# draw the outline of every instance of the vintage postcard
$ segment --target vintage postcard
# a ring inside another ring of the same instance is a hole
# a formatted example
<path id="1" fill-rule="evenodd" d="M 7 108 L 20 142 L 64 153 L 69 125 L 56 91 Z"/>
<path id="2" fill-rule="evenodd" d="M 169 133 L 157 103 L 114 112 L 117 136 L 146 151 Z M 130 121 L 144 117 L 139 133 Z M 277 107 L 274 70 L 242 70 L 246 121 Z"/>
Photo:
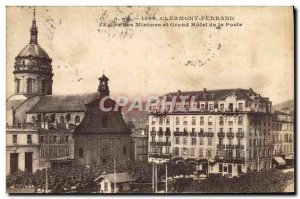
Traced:
<path id="1" fill-rule="evenodd" d="M 6 61 L 7 92 L 6 97 L 6 192 L 11 193 L 65 194 L 72 193 L 113 194 L 143 193 L 147 194 L 264 193 L 295 193 L 295 186 L 294 91 L 294 7 L 136 7 L 128 6 L 94 7 L 50 6 L 46 7 L 8 6 L 6 10 Z"/>

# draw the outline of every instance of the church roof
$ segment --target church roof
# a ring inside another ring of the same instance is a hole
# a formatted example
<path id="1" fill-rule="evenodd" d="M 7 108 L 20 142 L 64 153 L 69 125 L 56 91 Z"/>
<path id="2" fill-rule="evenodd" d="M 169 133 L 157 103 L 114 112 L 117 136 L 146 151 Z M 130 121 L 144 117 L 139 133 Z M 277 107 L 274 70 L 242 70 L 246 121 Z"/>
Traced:
<path id="1" fill-rule="evenodd" d="M 85 104 L 89 103 L 93 101 L 97 98 L 98 94 L 99 93 L 95 92 L 93 93 L 80 94 L 68 95 L 47 95 L 45 96 L 30 110 L 26 113 L 44 113 L 65 112 L 76 112 L 76 111 L 80 112 L 85 111 Z"/>
<path id="2" fill-rule="evenodd" d="M 39 44 L 29 44 L 23 48 L 20 52 L 17 57 L 22 58 L 32 57 L 37 58 L 43 58 L 50 59 L 46 51 L 42 48 L 41 47 Z"/>

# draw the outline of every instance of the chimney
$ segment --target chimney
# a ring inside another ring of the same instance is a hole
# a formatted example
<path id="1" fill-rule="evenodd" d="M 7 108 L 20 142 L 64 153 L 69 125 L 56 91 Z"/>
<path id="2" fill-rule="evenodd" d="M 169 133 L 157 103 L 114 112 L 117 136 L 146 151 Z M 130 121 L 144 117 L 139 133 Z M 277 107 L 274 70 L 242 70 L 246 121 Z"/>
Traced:
<path id="1" fill-rule="evenodd" d="M 207 91 L 205 87 L 204 90 L 203 90 L 206 95 Z"/>

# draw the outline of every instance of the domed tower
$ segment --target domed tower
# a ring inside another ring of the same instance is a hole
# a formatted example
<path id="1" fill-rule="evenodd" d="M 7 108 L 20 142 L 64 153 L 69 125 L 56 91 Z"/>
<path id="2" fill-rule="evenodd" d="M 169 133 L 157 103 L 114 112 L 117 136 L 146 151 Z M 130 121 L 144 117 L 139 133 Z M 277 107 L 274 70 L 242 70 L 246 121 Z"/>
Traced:
<path id="1" fill-rule="evenodd" d="M 52 85 L 53 81 L 52 79 L 53 75 L 52 70 L 52 59 L 48 56 L 47 52 L 43 49 L 41 47 L 38 43 L 38 30 L 36 25 L 35 14 L 35 9 L 33 15 L 32 25 L 30 31 L 30 41 L 28 45 L 23 48 L 15 59 L 14 70 L 13 75 L 14 73 L 15 89 L 15 94 L 28 95 L 34 94 L 47 95 L 52 95 Z"/>

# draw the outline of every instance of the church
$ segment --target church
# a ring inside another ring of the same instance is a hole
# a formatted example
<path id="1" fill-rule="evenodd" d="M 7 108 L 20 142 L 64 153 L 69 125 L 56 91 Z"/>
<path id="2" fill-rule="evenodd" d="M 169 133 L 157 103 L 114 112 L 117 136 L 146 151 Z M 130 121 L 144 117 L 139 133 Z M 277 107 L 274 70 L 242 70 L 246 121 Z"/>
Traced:
<path id="1" fill-rule="evenodd" d="M 14 74 L 15 93 L 6 99 L 6 116 L 7 120 L 6 141 L 6 174 L 12 173 L 18 170 L 26 170 L 31 172 L 47 167 L 58 167 L 63 165 L 86 164 L 93 162 L 101 163 L 105 163 L 113 159 L 120 161 L 130 160 L 132 156 L 131 138 L 131 132 L 124 121 L 121 112 L 121 107 L 118 111 L 112 112 L 102 112 L 99 107 L 100 100 L 104 97 L 109 96 L 108 78 L 104 74 L 99 78 L 100 82 L 97 91 L 93 93 L 70 95 L 52 95 L 53 77 L 52 60 L 45 50 L 38 44 L 38 30 L 34 12 L 32 23 L 30 30 L 30 42 L 20 52 L 15 59 L 13 75 Z M 109 98 L 108 103 L 112 105 L 116 104 L 113 100 Z"/>

